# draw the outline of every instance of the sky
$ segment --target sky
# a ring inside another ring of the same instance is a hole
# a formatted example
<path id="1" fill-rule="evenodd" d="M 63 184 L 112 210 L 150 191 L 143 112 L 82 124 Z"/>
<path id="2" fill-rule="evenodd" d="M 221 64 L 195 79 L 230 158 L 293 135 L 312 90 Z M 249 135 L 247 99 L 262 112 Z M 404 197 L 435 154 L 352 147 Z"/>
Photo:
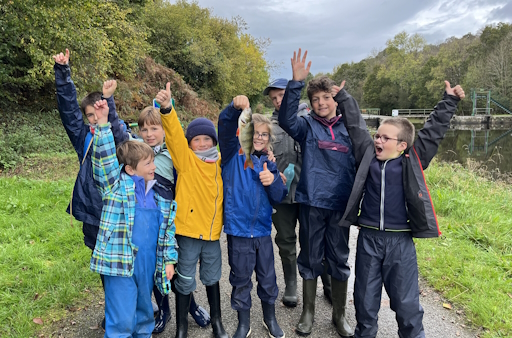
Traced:
<path id="1" fill-rule="evenodd" d="M 236 16 L 242 17 L 249 27 L 246 32 L 257 38 L 269 38 L 272 44 L 267 48 L 265 59 L 277 66 L 271 73 L 271 79 L 282 77 L 288 78 L 292 76 L 290 61 L 294 50 L 308 50 L 308 60 L 312 61 L 311 73 L 315 74 L 322 72 L 332 72 L 335 66 L 348 62 L 357 62 L 371 55 L 373 51 L 379 51 L 385 48 L 386 42 L 404 29 L 409 34 L 419 33 L 430 43 L 439 43 L 452 36 L 460 37 L 468 33 L 475 34 L 486 25 L 501 22 L 512 23 L 512 0 L 337 0 L 294 0 L 290 1 L 266 0 L 196 0 L 199 5 L 210 9 L 215 16 L 230 19 Z"/>

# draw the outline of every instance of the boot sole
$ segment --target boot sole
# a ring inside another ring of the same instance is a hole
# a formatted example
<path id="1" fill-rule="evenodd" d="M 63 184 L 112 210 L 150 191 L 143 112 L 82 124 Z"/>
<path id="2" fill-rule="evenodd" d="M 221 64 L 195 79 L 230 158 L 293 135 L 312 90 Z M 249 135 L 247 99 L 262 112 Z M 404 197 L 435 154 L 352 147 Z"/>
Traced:
<path id="1" fill-rule="evenodd" d="M 313 331 L 309 332 L 303 332 L 296 329 L 295 330 L 296 334 L 303 337 L 309 336 L 312 332 Z"/>
<path id="2" fill-rule="evenodd" d="M 264 320 L 262 320 L 263 324 L 267 330 L 270 338 L 285 338 L 286 336 L 284 332 L 283 330 L 283 336 L 281 337 L 276 337 L 271 334 L 269 329 L 265 323 Z"/>
<path id="3" fill-rule="evenodd" d="M 282 301 L 283 305 L 285 305 L 287 307 L 291 308 L 295 308 L 297 306 L 297 302 L 284 301 L 284 300 Z"/>

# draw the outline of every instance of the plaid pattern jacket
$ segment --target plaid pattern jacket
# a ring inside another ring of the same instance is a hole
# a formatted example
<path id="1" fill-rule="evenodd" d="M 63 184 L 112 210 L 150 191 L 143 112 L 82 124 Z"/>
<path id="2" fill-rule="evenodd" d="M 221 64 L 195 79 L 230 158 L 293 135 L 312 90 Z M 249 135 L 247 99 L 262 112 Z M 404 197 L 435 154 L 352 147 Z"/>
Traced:
<path id="1" fill-rule="evenodd" d="M 134 261 L 139 247 L 132 243 L 132 234 L 136 202 L 133 181 L 129 175 L 122 171 L 117 159 L 114 140 L 109 124 L 99 126 L 95 131 L 92 156 L 93 176 L 103 200 L 102 214 L 98 236 L 91 260 L 90 267 L 92 271 L 105 275 L 127 277 L 132 276 L 134 271 Z M 164 217 L 164 221 L 160 224 L 156 257 L 155 284 L 164 295 L 170 291 L 170 283 L 165 274 L 165 264 L 175 264 L 178 259 L 177 255 L 175 235 L 175 226 L 174 222 L 177 206 L 176 202 L 168 200 L 154 192 L 155 200 Z"/>

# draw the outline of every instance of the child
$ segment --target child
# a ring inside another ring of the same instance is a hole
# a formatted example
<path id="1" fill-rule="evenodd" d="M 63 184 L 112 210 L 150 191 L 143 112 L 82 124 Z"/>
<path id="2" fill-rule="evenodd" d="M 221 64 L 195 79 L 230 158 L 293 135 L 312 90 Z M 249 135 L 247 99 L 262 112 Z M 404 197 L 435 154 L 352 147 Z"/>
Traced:
<path id="1" fill-rule="evenodd" d="M 378 329 L 377 323 L 383 283 L 390 298 L 390 308 L 396 312 L 399 337 L 425 337 L 422 321 L 423 309 L 419 302 L 419 294 L 417 260 L 413 237 L 423 238 L 436 237 L 440 234 L 436 216 L 423 173 L 436 153 L 439 145 L 449 127 L 450 120 L 456 110 L 457 104 L 465 95 L 460 85 L 453 88 L 445 81 L 446 88 L 443 100 L 439 102 L 414 141 L 414 127 L 406 118 L 390 118 L 383 121 L 372 139 L 360 114 L 356 102 L 342 89 L 339 95 L 347 99 L 340 108 L 352 141 L 361 149 L 360 154 L 365 154 L 356 160 L 359 164 L 355 184 L 341 224 L 348 227 L 352 224 L 358 224 L 360 228 L 357 245 L 355 274 L 354 299 L 357 323 L 354 337 L 376 337 Z"/>
<path id="2" fill-rule="evenodd" d="M 174 166 L 178 174 L 176 189 L 176 201 L 180 206 L 176 219 L 176 236 L 178 244 L 178 254 L 180 258 L 177 265 L 176 294 L 176 306 L 177 338 L 187 337 L 188 329 L 188 322 L 187 315 L 189 311 L 191 296 L 196 287 L 195 277 L 197 264 L 200 260 L 200 279 L 206 287 L 211 316 L 210 320 L 215 338 L 227 338 L 221 319 L 220 294 L 219 282 L 221 275 L 221 250 L 219 241 L 223 218 L 223 186 L 221 177 L 220 158 L 216 147 L 217 139 L 215 128 L 212 122 L 204 118 L 198 118 L 190 123 L 185 134 L 179 121 L 176 112 L 170 102 L 171 96 L 170 83 L 167 83 L 165 90 L 161 90 L 156 96 L 156 100 L 161 106 L 160 112 L 163 126 L 166 136 L 166 144 L 172 158 Z"/>
<path id="3" fill-rule="evenodd" d="M 107 118 L 108 108 L 106 101 L 102 100 L 95 103 L 95 112 L 98 126 L 94 129 L 94 141 L 92 158 L 94 179 L 103 198 L 103 207 L 100 228 L 90 266 L 91 270 L 104 275 L 105 287 L 105 304 L 106 330 L 105 337 L 133 336 L 142 337 L 151 337 L 155 323 L 151 301 L 151 293 L 154 281 L 162 294 L 168 293 L 177 257 L 174 234 L 175 230 L 174 221 L 176 203 L 160 195 L 152 188 L 159 185 L 154 178 L 155 167 L 153 150 L 146 144 L 135 141 L 127 141 L 116 148 Z"/>
<path id="4" fill-rule="evenodd" d="M 154 161 L 156 166 L 155 175 L 156 181 L 162 185 L 163 189 L 155 187 L 156 191 L 163 196 L 167 196 L 170 200 L 174 199 L 175 191 L 175 182 L 173 170 L 173 165 L 171 157 L 164 142 L 165 133 L 163 128 L 159 110 L 149 105 L 142 111 L 138 119 L 139 133 L 144 142 L 152 148 L 155 155 Z M 153 291 L 157 303 L 159 308 L 159 313 L 156 319 L 155 328 L 153 332 L 155 334 L 163 332 L 170 315 L 169 300 L 167 295 L 162 295 L 155 285 Z M 203 327 L 207 326 L 210 322 L 209 315 L 204 308 L 196 304 L 193 294 L 191 294 L 191 301 L 189 313 L 193 316 L 197 324 Z M 171 289 L 175 294 L 174 278 L 171 282 Z"/>
<path id="5" fill-rule="evenodd" d="M 255 168 L 244 169 L 245 155 L 239 156 L 240 143 L 236 135 L 239 117 L 242 110 L 249 107 L 249 99 L 245 96 L 237 96 L 219 115 L 219 142 L 222 158 L 222 171 L 225 193 L 225 214 L 224 231 L 227 235 L 228 243 L 228 254 L 231 270 L 229 279 L 232 286 L 231 305 L 238 313 L 238 328 L 233 338 L 246 338 L 251 334 L 250 324 L 251 292 L 252 286 L 251 278 L 254 270 L 258 284 L 258 293 L 263 308 L 264 324 L 271 337 L 286 337 L 275 319 L 275 303 L 278 293 L 274 263 L 273 246 L 271 237 L 272 221 L 272 206 L 280 203 L 288 191 L 280 176 L 276 164 L 268 159 L 268 152 L 271 148 L 272 125 L 269 119 L 259 114 L 252 114 L 252 122 L 254 126 L 253 146 L 254 152 L 250 155 Z"/>
<path id="6" fill-rule="evenodd" d="M 102 199 L 93 180 L 91 157 L 92 147 L 92 136 L 91 127 L 97 124 L 94 108 L 94 103 L 102 98 L 106 99 L 109 106 L 109 112 L 108 119 L 111 125 L 115 143 L 119 144 L 130 138 L 129 134 L 122 131 L 116 110 L 113 95 L 117 85 L 116 80 L 105 81 L 103 87 L 103 95 L 99 92 L 90 93 L 81 102 L 80 107 L 77 101 L 75 86 L 70 76 L 69 58 L 70 54 L 67 48 L 65 55 L 61 53 L 53 56 L 55 63 L 54 68 L 58 107 L 61 120 L 72 144 L 78 156 L 80 167 L 73 190 L 72 200 L 66 211 L 83 223 L 84 244 L 92 250 L 94 249 L 99 228 L 102 206 Z M 89 125 L 83 122 L 82 112 L 87 118 Z M 104 318 L 101 325 L 104 329 Z M 100 274 L 101 280 L 103 286 L 103 278 Z"/>
<path id="7" fill-rule="evenodd" d="M 338 224 L 343 214 L 354 180 L 356 170 L 352 144 L 344 124 L 335 112 L 341 98 L 332 94 L 333 81 L 324 76 L 310 80 L 307 91 L 313 111 L 310 115 L 298 117 L 297 113 L 302 88 L 312 62 L 305 67 L 307 51 L 301 61 L 301 49 L 292 58 L 293 80 L 288 83 L 280 108 L 279 125 L 300 144 L 302 152 L 302 171 L 296 191 L 295 199 L 301 204 L 299 214 L 299 240 L 301 248 L 297 261 L 300 275 L 303 279 L 303 310 L 296 330 L 299 335 L 309 335 L 312 331 L 315 309 L 317 278 L 323 271 L 322 261 L 324 257 L 328 267 L 328 272 L 331 276 L 331 286 L 333 310 L 333 321 L 339 334 L 345 338 L 354 334 L 348 323 L 345 315 L 348 281 L 351 271 L 348 263 L 349 249 L 348 245 L 349 235 L 349 228 L 342 228 Z"/>

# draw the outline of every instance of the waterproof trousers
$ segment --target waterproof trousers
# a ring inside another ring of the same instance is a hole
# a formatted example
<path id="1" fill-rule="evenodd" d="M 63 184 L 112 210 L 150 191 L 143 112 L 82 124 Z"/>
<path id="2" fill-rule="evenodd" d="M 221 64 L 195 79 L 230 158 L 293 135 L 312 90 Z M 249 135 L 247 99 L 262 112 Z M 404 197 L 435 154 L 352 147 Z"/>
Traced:
<path id="1" fill-rule="evenodd" d="M 338 224 L 343 215 L 343 211 L 337 211 L 314 207 L 312 207 L 301 203 L 299 214 L 300 227 L 299 230 L 299 240 L 301 248 L 298 258 L 298 264 L 299 272 L 302 278 L 308 280 L 315 279 L 322 274 L 324 268 L 322 262 L 324 258 L 328 266 L 328 274 L 340 281 L 344 281 L 348 279 L 350 275 L 350 268 L 348 263 L 349 251 L 348 241 L 349 239 L 349 227 L 340 227 Z"/>
<path id="2" fill-rule="evenodd" d="M 257 293 L 261 301 L 270 304 L 274 304 L 278 294 L 278 289 L 274 264 L 274 259 L 272 239 L 268 236 L 253 238 L 249 238 L 227 235 L 228 243 L 228 257 L 231 270 L 229 279 L 232 286 L 231 303 L 232 308 L 238 311 L 249 310 L 252 306 L 250 293 L 252 288 L 252 283 L 251 278 L 254 271 L 256 272 L 256 277 L 258 284 L 257 289 Z"/>
<path id="3" fill-rule="evenodd" d="M 156 253 L 159 229 L 163 216 L 159 209 L 149 209 L 136 207 L 134 223 L 132 234 L 132 242 L 139 247 L 134 263 L 134 273 L 131 277 L 104 276 L 105 284 L 105 338 L 111 337 L 122 338 L 126 337 L 143 338 L 151 337 L 155 324 L 151 296 L 154 283 L 154 276 L 156 268 Z"/>
<path id="4" fill-rule="evenodd" d="M 273 208 L 277 211 L 272 216 L 273 223 L 276 230 L 275 242 L 279 249 L 279 253 L 283 265 L 296 265 L 296 246 L 297 238 L 295 229 L 296 229 L 299 213 L 299 203 L 293 204 L 279 204 Z"/>
<path id="5" fill-rule="evenodd" d="M 395 312 L 398 325 L 398 335 L 402 338 L 425 338 L 422 320 L 424 311 L 419 302 L 418 272 L 415 246 L 410 232 L 388 232 L 370 229 L 362 227 L 358 237 L 355 270 L 354 301 L 357 324 L 354 337 L 363 338 L 376 337 L 378 330 L 377 320 L 381 302 L 382 284 L 390 299 L 390 308 Z"/>

